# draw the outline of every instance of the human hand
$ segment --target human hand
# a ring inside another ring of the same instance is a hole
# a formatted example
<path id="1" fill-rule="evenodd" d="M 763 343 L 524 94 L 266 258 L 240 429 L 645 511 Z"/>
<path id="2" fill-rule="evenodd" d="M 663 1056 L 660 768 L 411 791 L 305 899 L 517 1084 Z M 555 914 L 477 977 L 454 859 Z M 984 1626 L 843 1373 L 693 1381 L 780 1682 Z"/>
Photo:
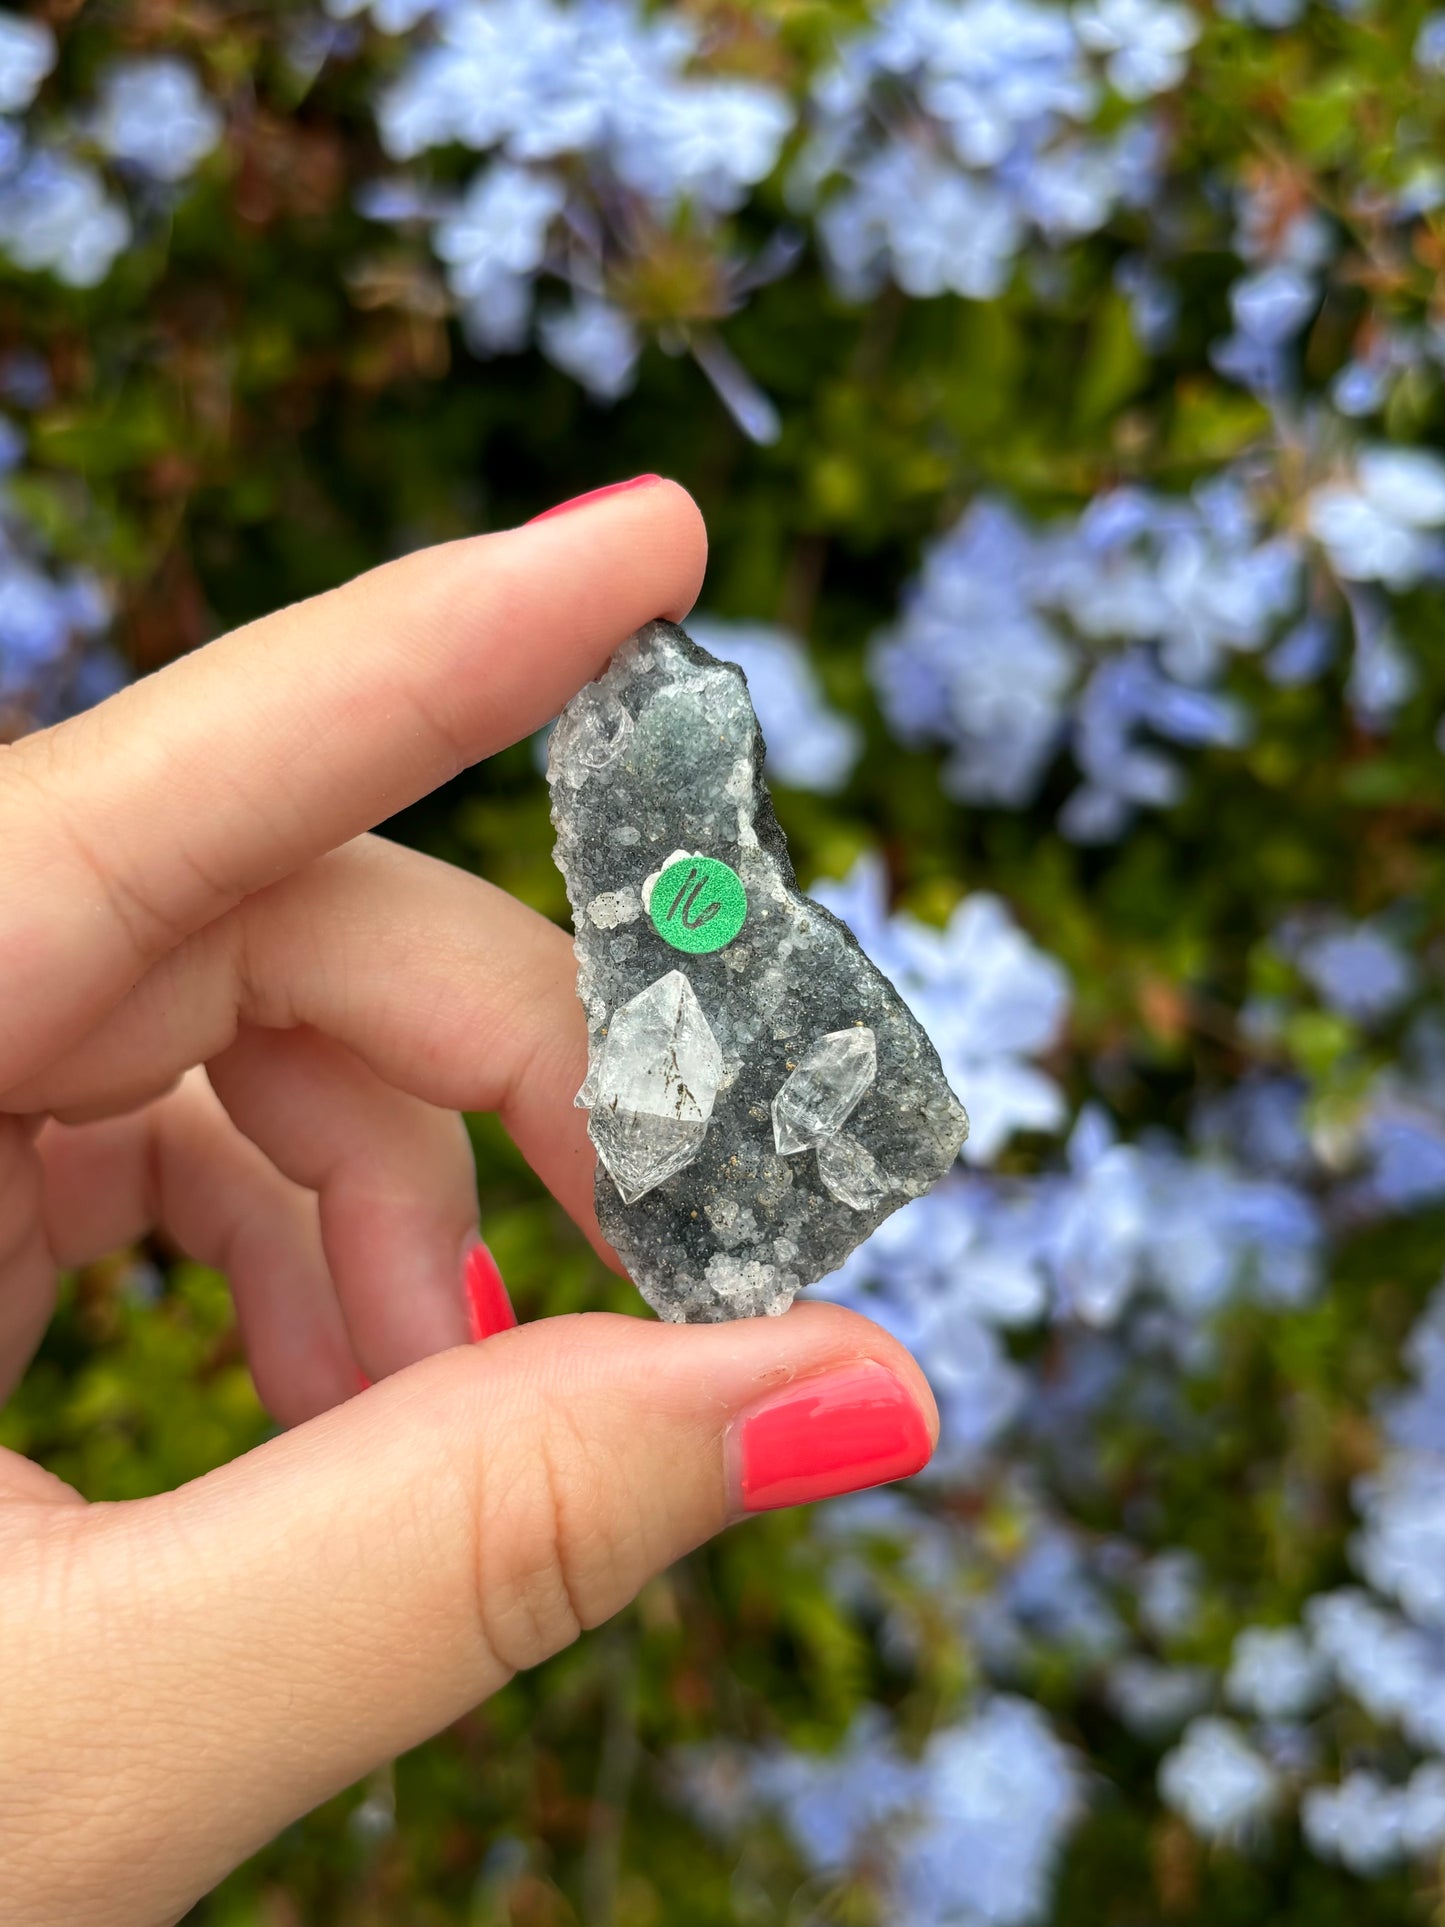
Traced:
<path id="1" fill-rule="evenodd" d="M 741 1514 L 902 1476 L 926 1460 L 936 1422 L 927 1386 L 906 1353 L 864 1319 L 818 1304 L 777 1319 L 689 1329 L 601 1315 L 546 1320 L 475 1344 L 462 1267 L 476 1237 L 474 1173 L 459 1111 L 495 1110 L 542 1179 L 594 1240 L 593 1155 L 572 1099 L 586 1064 L 568 937 L 488 884 L 363 834 L 368 827 L 547 719 L 644 619 L 686 614 L 701 579 L 705 539 L 695 507 L 675 486 L 654 480 L 516 530 L 417 554 L 212 644 L 74 721 L 0 751 L 0 1397 L 18 1380 L 51 1314 L 56 1273 L 154 1230 L 229 1276 L 254 1378 L 288 1433 L 171 1496 L 95 1507 L 34 1465 L 0 1452 L 0 1917 L 21 1927 L 144 1927 L 172 1920 L 278 1829 L 621 1608 L 649 1576 Z"/>

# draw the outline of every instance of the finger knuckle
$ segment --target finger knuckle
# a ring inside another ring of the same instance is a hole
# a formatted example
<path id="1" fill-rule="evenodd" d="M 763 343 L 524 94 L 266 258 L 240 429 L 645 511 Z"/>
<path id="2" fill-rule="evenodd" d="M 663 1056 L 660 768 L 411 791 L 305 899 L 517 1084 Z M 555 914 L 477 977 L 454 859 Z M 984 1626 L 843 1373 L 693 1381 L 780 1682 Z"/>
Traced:
<path id="1" fill-rule="evenodd" d="M 510 1671 L 525 1669 L 565 1647 L 612 1610 L 607 1523 L 611 1508 L 595 1453 L 567 1413 L 536 1397 L 511 1434 L 518 1444 L 488 1456 L 481 1470 L 477 1507 L 474 1570 L 479 1622 L 488 1647 Z"/>

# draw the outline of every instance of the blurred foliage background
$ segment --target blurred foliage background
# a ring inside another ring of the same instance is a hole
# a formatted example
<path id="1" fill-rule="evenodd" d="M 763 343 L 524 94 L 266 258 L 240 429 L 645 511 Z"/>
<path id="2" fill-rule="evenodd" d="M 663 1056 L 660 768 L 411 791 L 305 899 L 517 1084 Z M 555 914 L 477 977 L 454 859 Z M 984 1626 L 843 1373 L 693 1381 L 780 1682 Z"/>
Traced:
<path id="1" fill-rule="evenodd" d="M 1445 1834 L 1445 1316 L 1433 1296 L 1445 1259 L 1442 794 L 1445 18 L 1407 1 L 700 0 L 668 9 L 526 0 L 336 0 L 334 5 L 50 1 L 0 18 L 0 726 L 13 738 L 244 621 L 412 548 L 516 522 L 585 487 L 650 469 L 677 477 L 707 514 L 713 555 L 697 633 L 749 669 L 799 876 L 823 886 L 928 1023 L 976 1123 L 969 1164 L 822 1288 L 873 1311 L 919 1349 L 948 1421 L 939 1466 L 900 1496 L 753 1522 L 650 1586 L 633 1611 L 279 1840 L 194 1913 L 203 1927 L 884 1925 L 1422 1922 L 1440 1915 Z M 80 1274 L 0 1433 L 97 1499 L 170 1488 L 265 1436 L 220 1279 L 147 1249 Z M 522 742 L 386 827 L 566 920 L 536 746 Z M 475 1120 L 482 1222 L 523 1318 L 640 1301 L 601 1268 L 489 1119 Z"/>

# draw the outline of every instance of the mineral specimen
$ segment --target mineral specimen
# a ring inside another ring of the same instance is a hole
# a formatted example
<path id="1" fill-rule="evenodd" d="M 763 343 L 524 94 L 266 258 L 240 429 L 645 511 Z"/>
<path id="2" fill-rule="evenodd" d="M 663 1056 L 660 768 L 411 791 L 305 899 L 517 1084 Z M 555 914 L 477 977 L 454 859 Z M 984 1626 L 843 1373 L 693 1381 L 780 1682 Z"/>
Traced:
<path id="1" fill-rule="evenodd" d="M 548 769 L 558 856 L 574 914 L 579 993 L 589 1024 L 589 1074 L 577 1098 L 600 1158 L 595 1199 L 600 1226 L 651 1305 L 668 1320 L 710 1321 L 784 1311 L 798 1290 L 832 1270 L 894 1209 L 927 1190 L 950 1169 L 968 1127 L 926 1034 L 839 921 L 799 892 L 761 775 L 764 748 L 741 671 L 713 659 L 671 623 L 653 622 L 622 647 L 604 673 L 572 699 L 552 732 Z"/>

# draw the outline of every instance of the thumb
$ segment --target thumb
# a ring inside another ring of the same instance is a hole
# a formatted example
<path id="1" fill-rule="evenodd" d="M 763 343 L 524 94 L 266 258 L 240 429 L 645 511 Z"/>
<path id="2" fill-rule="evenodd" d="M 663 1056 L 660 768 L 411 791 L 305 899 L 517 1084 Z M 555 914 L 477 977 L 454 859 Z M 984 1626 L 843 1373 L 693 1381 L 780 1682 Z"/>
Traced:
<path id="1" fill-rule="evenodd" d="M 780 1318 L 694 1328 L 599 1315 L 551 1319 L 431 1358 L 171 1496 L 116 1507 L 54 1508 L 0 1602 L 7 1746 L 0 1764 L 0 1811 L 31 1805 L 34 1825 L 15 1829 L 19 1853 L 0 1847 L 0 1916 L 79 1927 L 169 1921 L 289 1821 L 436 1730 L 624 1605 L 654 1573 L 743 1513 L 859 1488 L 917 1471 L 932 1451 L 935 1409 L 918 1366 L 876 1326 L 839 1308 L 815 1304 Z"/>

